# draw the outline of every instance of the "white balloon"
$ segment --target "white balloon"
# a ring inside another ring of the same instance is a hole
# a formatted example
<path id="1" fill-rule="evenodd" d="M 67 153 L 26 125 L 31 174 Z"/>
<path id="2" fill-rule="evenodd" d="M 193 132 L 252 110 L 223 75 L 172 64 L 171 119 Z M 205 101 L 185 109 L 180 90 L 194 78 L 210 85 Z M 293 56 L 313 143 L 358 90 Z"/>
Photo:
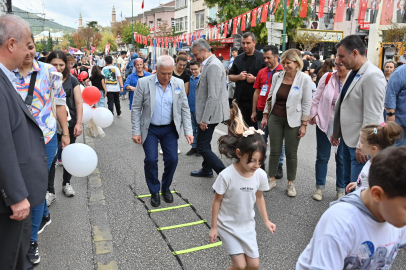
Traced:
<path id="1" fill-rule="evenodd" d="M 92 109 L 89 104 L 83 103 L 83 110 L 82 123 L 86 123 L 90 121 L 91 120 L 93 115 L 92 113 Z"/>
<path id="2" fill-rule="evenodd" d="M 113 123 L 114 117 L 110 110 L 106 108 L 100 107 L 93 110 L 93 120 L 96 125 L 103 128 L 107 128 L 108 127 Z"/>
<path id="3" fill-rule="evenodd" d="M 98 158 L 96 152 L 89 146 L 85 144 L 79 143 L 75 143 L 67 146 L 63 149 L 62 153 L 62 157 L 64 168 L 72 175 L 78 177 L 84 177 L 90 175 L 96 169 L 98 162 Z"/>

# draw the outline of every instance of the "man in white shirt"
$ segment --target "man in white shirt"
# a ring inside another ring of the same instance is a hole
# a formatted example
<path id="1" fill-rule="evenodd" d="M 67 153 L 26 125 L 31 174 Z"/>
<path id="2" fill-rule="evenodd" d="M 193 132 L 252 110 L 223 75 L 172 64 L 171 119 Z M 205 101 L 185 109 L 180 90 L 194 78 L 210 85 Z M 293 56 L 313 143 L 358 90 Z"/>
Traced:
<path id="1" fill-rule="evenodd" d="M 405 49 L 402 56 L 399 58 L 398 62 L 400 62 L 406 64 L 406 49 Z"/>

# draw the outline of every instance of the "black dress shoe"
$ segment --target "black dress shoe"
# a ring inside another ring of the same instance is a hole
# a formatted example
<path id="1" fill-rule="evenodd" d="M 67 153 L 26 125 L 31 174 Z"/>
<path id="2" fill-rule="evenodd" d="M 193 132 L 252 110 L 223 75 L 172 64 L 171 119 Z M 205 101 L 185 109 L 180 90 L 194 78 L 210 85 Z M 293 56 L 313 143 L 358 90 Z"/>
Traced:
<path id="1" fill-rule="evenodd" d="M 162 195 L 165 202 L 169 203 L 173 203 L 173 196 L 170 190 L 164 192 L 162 192 Z"/>
<path id="2" fill-rule="evenodd" d="M 194 171 L 190 173 L 191 176 L 196 177 L 200 177 L 213 178 L 213 173 L 212 171 L 208 172 L 202 170 L 204 169 L 200 169 L 199 171 Z"/>
<path id="3" fill-rule="evenodd" d="M 154 193 L 156 194 L 151 194 L 151 205 L 154 207 L 158 207 L 160 204 L 160 198 L 159 193 Z"/>
<path id="4" fill-rule="evenodd" d="M 275 176 L 276 179 L 280 179 L 283 178 L 283 169 L 281 163 L 280 165 L 279 163 L 277 172 Z"/>
<path id="5" fill-rule="evenodd" d="M 197 154 L 197 152 L 196 148 L 191 148 L 191 150 L 189 150 L 186 154 L 187 156 L 191 156 Z"/>

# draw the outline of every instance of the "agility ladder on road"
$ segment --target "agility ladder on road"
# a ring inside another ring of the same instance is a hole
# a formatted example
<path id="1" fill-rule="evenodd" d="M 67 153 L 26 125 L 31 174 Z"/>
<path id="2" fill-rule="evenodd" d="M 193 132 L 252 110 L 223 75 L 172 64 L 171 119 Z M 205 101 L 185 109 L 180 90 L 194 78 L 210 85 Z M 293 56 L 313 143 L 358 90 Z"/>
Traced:
<path id="1" fill-rule="evenodd" d="M 176 191 L 171 191 L 171 193 L 174 193 L 183 200 L 186 204 L 175 206 L 163 208 L 153 209 L 149 209 L 147 205 L 143 199 L 151 196 L 151 194 L 142 195 L 138 195 L 130 184 L 130 188 L 138 200 L 142 202 L 144 206 L 147 210 L 149 218 L 150 218 L 157 228 L 168 247 L 177 260 L 182 269 L 186 269 L 178 255 L 180 255 L 192 252 L 198 251 L 215 247 L 223 245 L 222 244 L 220 237 L 217 238 L 221 241 L 215 243 L 187 249 L 183 250 L 175 251 L 162 231 L 201 224 L 205 224 L 210 230 L 211 228 L 209 224 L 208 224 L 206 220 L 201 217 L 197 212 L 196 208 L 186 199 L 181 196 L 181 194 Z M 199 221 L 181 224 L 170 226 L 164 227 L 160 227 L 150 214 L 158 212 L 171 210 L 176 209 L 183 208 L 185 207 L 190 207 L 200 219 Z M 159 194 L 162 195 L 162 193 Z"/>

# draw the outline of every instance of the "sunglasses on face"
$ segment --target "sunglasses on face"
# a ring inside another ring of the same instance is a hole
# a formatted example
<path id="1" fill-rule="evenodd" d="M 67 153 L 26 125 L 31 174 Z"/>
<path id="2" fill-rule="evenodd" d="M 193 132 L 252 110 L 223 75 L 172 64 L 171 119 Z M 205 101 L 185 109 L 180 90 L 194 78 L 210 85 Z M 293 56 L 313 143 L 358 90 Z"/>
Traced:
<path id="1" fill-rule="evenodd" d="M 333 64 L 338 67 L 342 67 L 343 65 L 344 64 L 340 64 L 336 62 Z"/>

